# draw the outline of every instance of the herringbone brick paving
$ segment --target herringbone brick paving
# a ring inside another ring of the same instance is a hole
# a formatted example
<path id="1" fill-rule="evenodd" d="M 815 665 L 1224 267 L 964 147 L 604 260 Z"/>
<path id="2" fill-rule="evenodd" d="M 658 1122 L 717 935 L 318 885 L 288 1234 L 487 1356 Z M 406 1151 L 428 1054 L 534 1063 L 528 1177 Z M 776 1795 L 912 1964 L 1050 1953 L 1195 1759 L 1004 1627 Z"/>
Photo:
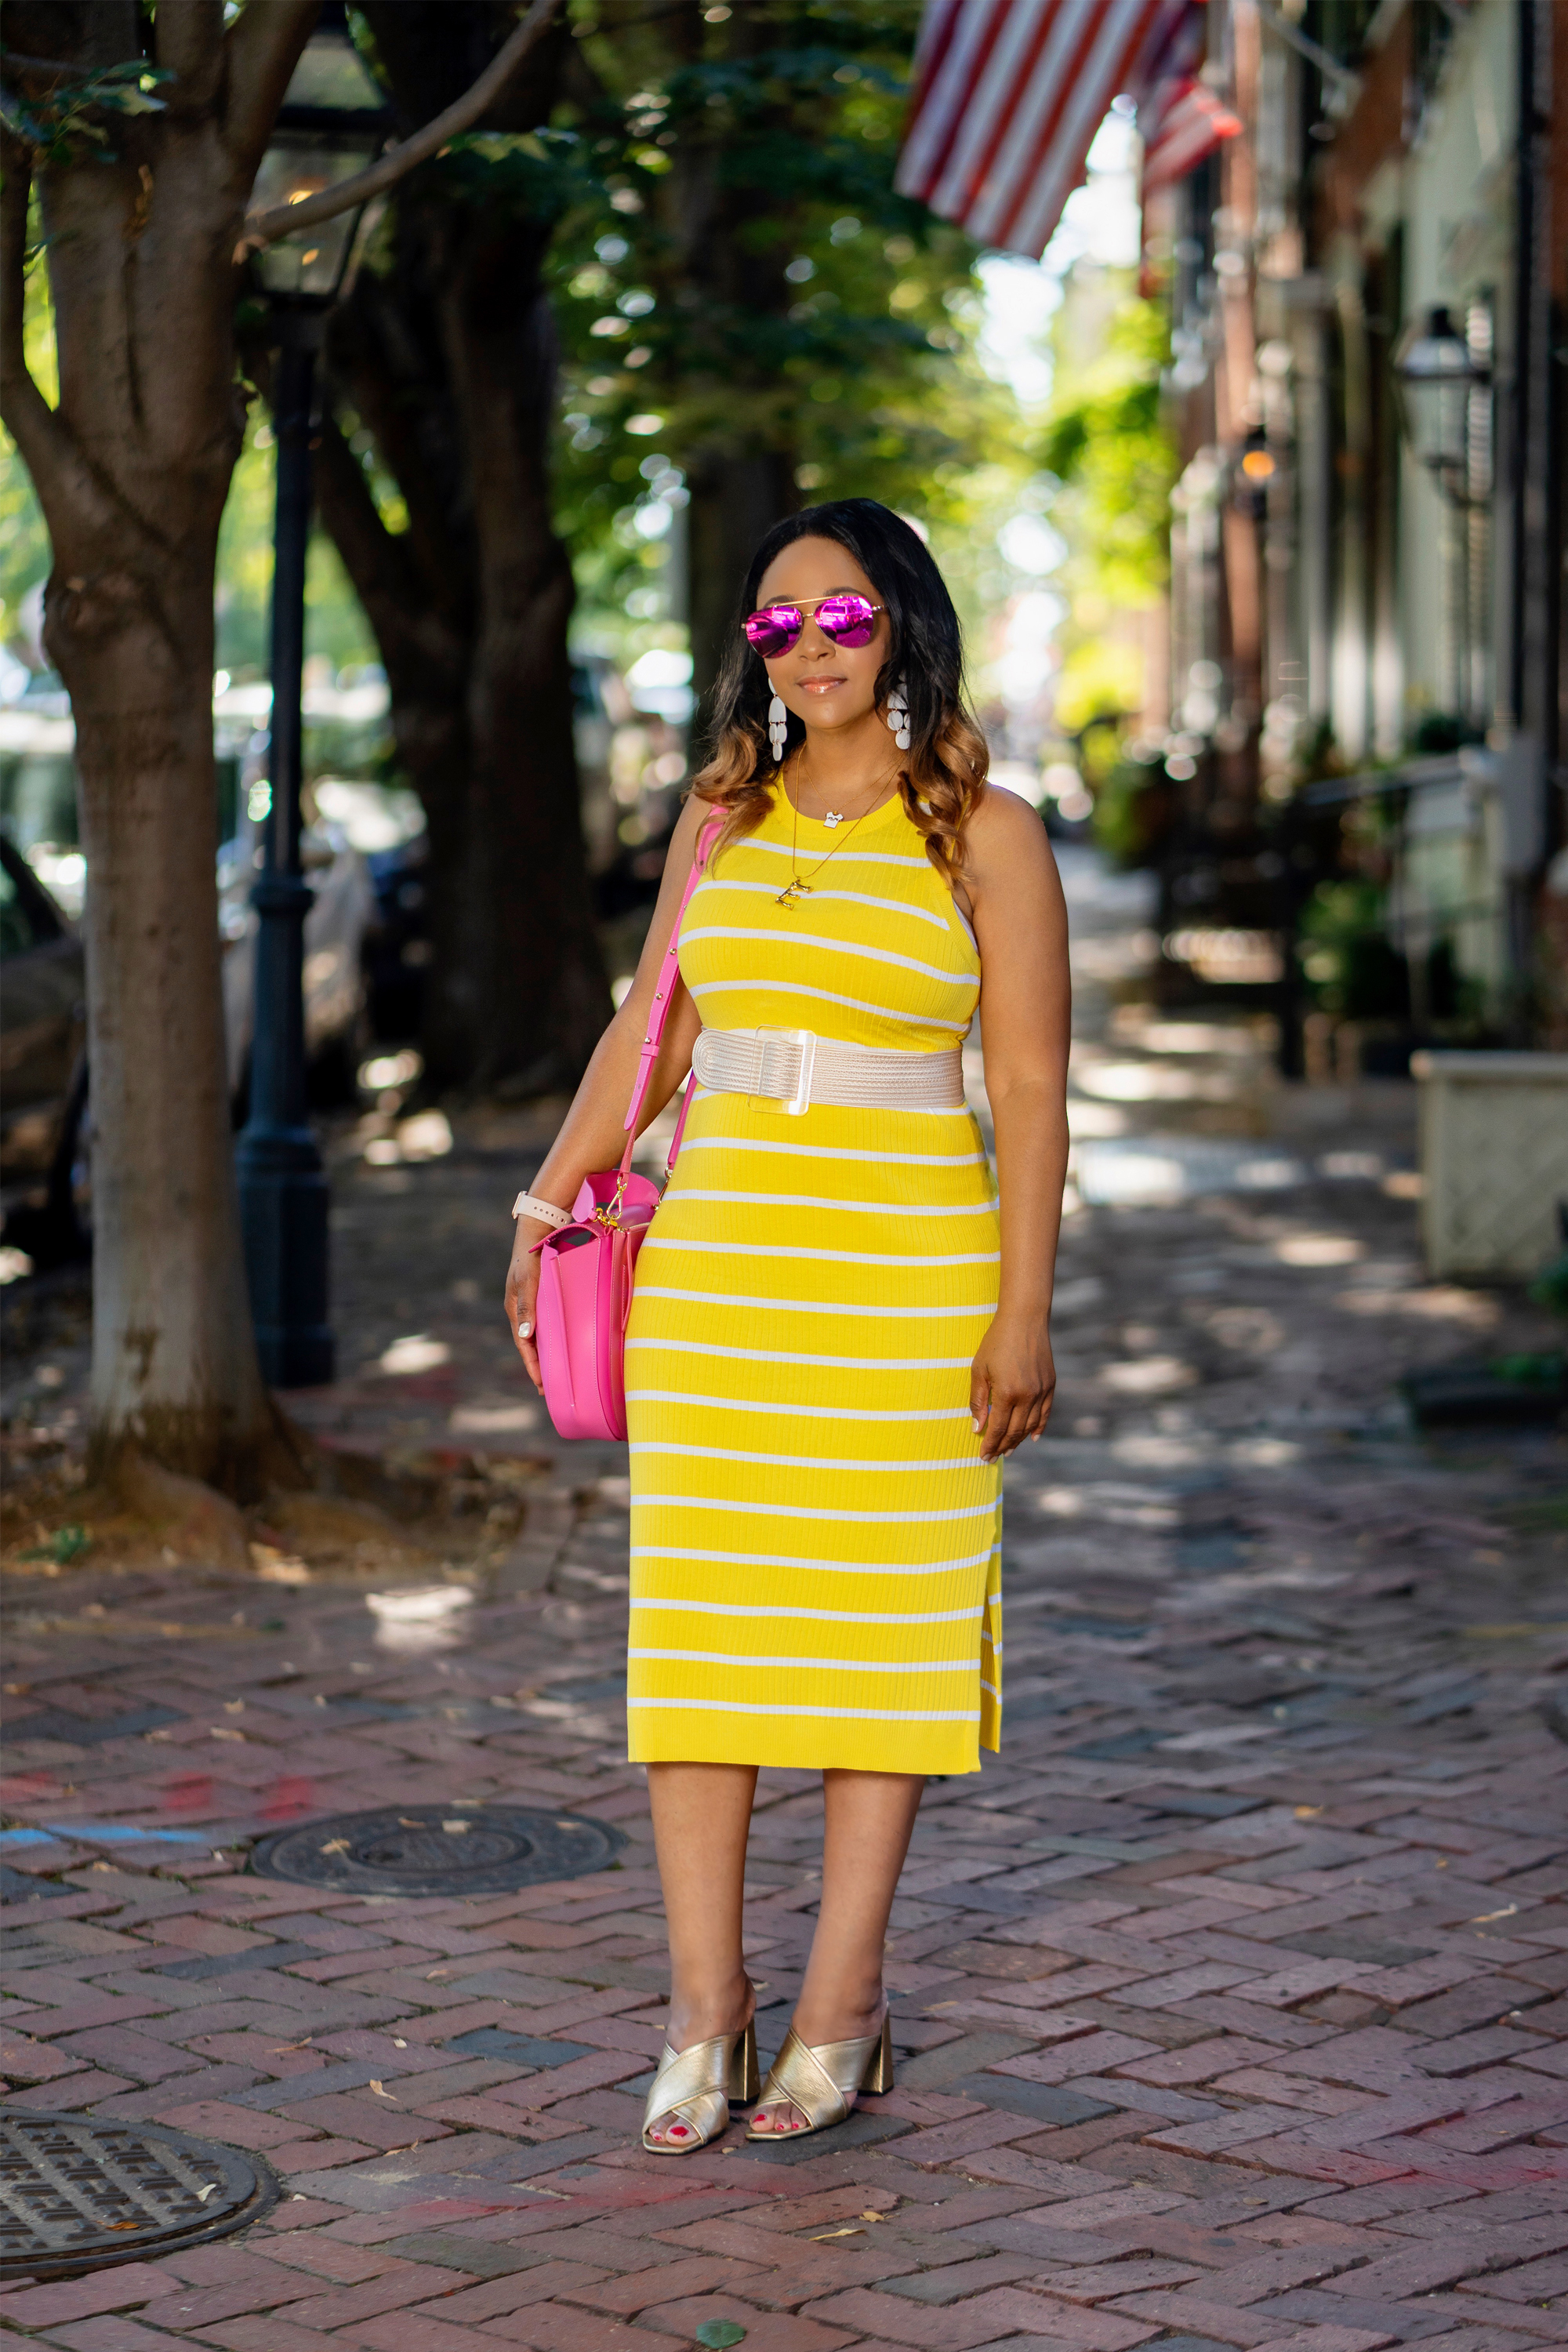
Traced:
<path id="1" fill-rule="evenodd" d="M 14 2101 L 156 2119 L 258 2151 L 283 2177 L 283 2200 L 238 2238 L 0 2298 L 0 2338 L 90 2352 L 649 2352 L 730 2318 L 753 2352 L 1509 2352 L 1568 2342 L 1568 1752 L 1535 1710 L 1566 1663 L 1561 1454 L 1549 1438 L 1422 1445 L 1389 1402 L 1395 1374 L 1473 1331 L 1523 1332 L 1510 1303 L 1426 1285 L 1414 1260 L 1404 1110 L 1365 1097 L 1303 1142 L 1300 1111 L 1269 1102 L 1255 1070 L 1229 1097 L 1233 1134 L 1294 1118 L 1310 1180 L 1069 1218 L 1063 1262 L 1059 1423 L 1008 1468 L 1008 1714 L 1001 1759 L 929 1790 L 887 1954 L 899 2084 L 844 2126 L 794 2146 L 646 2157 L 636 2144 L 641 2096 L 660 2042 L 666 1967 L 641 1776 L 624 1763 L 625 1461 L 566 1450 L 460 1642 L 418 1654 L 382 1646 L 349 1576 L 278 1589 L 186 1571 L 115 1578 L 77 1570 L 30 1591 L 13 1627 L 10 1817 L 199 1832 L 202 1844 L 60 1843 L 20 1853 L 3 2065 Z M 325 1896 L 244 1874 L 244 1842 L 279 1822 L 432 1799 L 571 1806 L 626 1832 L 620 1866 L 600 1876 L 463 1902 Z M 764 1775 L 749 1865 L 752 1959 L 765 2048 L 776 2045 L 811 1935 L 820 1802 L 808 1774 Z M 1083 1045 L 1074 1112 L 1107 1134 L 1125 1068 L 1236 1071 L 1245 1057 L 1162 1042 L 1133 1001 L 1116 1014 L 1135 910 L 1078 874 Z M 492 1250 L 497 1171 L 476 1156 L 349 1199 L 435 1285 Z M 452 1320 L 455 1386 L 435 1397 L 453 1425 L 504 1412 L 504 1337 Z M 363 1262 L 347 1282 L 373 1347 L 394 1336 Z"/>

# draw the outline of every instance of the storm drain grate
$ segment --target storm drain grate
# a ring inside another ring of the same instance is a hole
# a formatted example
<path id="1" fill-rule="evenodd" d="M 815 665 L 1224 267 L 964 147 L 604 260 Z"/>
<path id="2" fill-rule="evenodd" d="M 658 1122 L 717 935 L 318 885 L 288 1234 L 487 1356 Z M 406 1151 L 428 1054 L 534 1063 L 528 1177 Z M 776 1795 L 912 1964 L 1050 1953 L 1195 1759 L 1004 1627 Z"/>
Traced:
<path id="1" fill-rule="evenodd" d="M 464 1806 L 455 1803 L 444 1807 L 415 1806 L 345 1814 L 289 1827 L 261 1839 L 252 1852 L 249 1867 L 261 1874 L 335 1891 L 372 1894 L 451 1895 L 488 1894 L 590 1874 L 609 1866 L 625 1840 L 622 1832 L 594 1819 L 500 1805 Z"/>
<path id="2" fill-rule="evenodd" d="M 270 2171 L 247 2153 L 157 2126 L 98 2122 L 72 2116 L 15 2110 L 0 2115 L 0 2278 L 58 2279 L 133 2261 L 234 2231 L 267 2212 L 279 2193 Z"/>

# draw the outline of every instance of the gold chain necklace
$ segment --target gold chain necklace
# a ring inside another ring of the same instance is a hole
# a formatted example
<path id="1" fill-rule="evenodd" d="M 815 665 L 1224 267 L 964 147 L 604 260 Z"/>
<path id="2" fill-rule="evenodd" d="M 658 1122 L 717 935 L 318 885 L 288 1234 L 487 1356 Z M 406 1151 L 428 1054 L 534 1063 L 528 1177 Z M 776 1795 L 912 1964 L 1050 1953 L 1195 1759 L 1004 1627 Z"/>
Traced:
<path id="1" fill-rule="evenodd" d="M 791 908 L 802 898 L 811 894 L 811 882 L 849 838 L 859 824 L 881 802 L 880 794 L 850 823 L 841 841 L 836 837 L 825 856 L 803 877 L 798 870 L 798 801 L 793 793 L 790 797 L 792 812 L 792 878 L 784 890 L 775 896 L 775 904 Z M 842 822 L 841 814 L 834 812 L 834 823 Z"/>

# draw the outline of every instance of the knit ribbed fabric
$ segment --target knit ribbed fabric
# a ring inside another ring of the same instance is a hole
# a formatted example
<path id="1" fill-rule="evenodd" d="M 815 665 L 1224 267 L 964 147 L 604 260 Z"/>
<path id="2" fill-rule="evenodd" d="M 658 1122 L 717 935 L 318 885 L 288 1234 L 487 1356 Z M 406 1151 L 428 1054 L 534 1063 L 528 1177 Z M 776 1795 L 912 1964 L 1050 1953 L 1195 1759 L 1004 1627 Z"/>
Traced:
<path id="1" fill-rule="evenodd" d="M 784 1036 L 775 1030 L 704 1030 L 697 1039 L 692 1063 L 701 1088 L 771 1097 L 792 1111 L 817 1102 L 858 1108 L 960 1108 L 963 1101 L 961 1048 L 920 1054 L 850 1045 L 816 1034 Z"/>
<path id="2" fill-rule="evenodd" d="M 754 1097 L 698 1092 L 673 1179 L 640 1254 L 626 1354 L 632 1494 L 628 1717 L 630 1758 L 951 1774 L 978 1769 L 980 1746 L 997 1747 L 1000 1717 L 1000 1467 L 982 1464 L 969 1409 L 971 1363 L 997 1305 L 999 1233 L 994 1181 L 972 1112 L 814 1107 L 795 1116 Z M 693 896 L 681 933 L 680 971 L 708 1028 L 804 1028 L 848 1044 L 930 1055 L 965 1035 L 979 993 L 975 943 L 897 798 L 845 837 L 800 819 L 800 872 L 836 854 L 792 907 L 775 903 L 791 875 L 791 813 L 782 793 L 760 829 L 726 851 Z"/>

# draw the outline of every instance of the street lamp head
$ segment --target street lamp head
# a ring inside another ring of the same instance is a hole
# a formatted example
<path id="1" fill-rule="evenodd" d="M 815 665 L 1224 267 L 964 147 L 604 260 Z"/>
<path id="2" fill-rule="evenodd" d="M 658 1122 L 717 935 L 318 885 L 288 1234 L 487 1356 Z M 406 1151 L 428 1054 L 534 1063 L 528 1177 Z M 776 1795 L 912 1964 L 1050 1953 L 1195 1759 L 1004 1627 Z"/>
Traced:
<path id="1" fill-rule="evenodd" d="M 1413 323 L 1401 339 L 1394 372 L 1406 384 L 1468 381 L 1477 372 L 1467 342 L 1458 330 L 1447 305 L 1431 308 L 1423 321 Z"/>
<path id="2" fill-rule="evenodd" d="M 257 177 L 251 205 L 256 209 L 301 202 L 357 173 L 378 154 L 392 127 L 391 110 L 351 38 L 343 0 L 323 0 L 321 18 L 295 69 Z M 283 236 L 256 253 L 251 267 L 276 310 L 311 312 L 328 310 L 341 289 L 363 212 L 362 206 Z"/>
<path id="3" fill-rule="evenodd" d="M 1447 308 L 1439 305 L 1405 331 L 1394 351 L 1394 373 L 1400 425 L 1414 456 L 1434 475 L 1441 490 L 1458 503 L 1468 503 L 1466 489 L 1472 457 L 1472 398 L 1490 383 L 1490 368 L 1458 329 Z"/>

